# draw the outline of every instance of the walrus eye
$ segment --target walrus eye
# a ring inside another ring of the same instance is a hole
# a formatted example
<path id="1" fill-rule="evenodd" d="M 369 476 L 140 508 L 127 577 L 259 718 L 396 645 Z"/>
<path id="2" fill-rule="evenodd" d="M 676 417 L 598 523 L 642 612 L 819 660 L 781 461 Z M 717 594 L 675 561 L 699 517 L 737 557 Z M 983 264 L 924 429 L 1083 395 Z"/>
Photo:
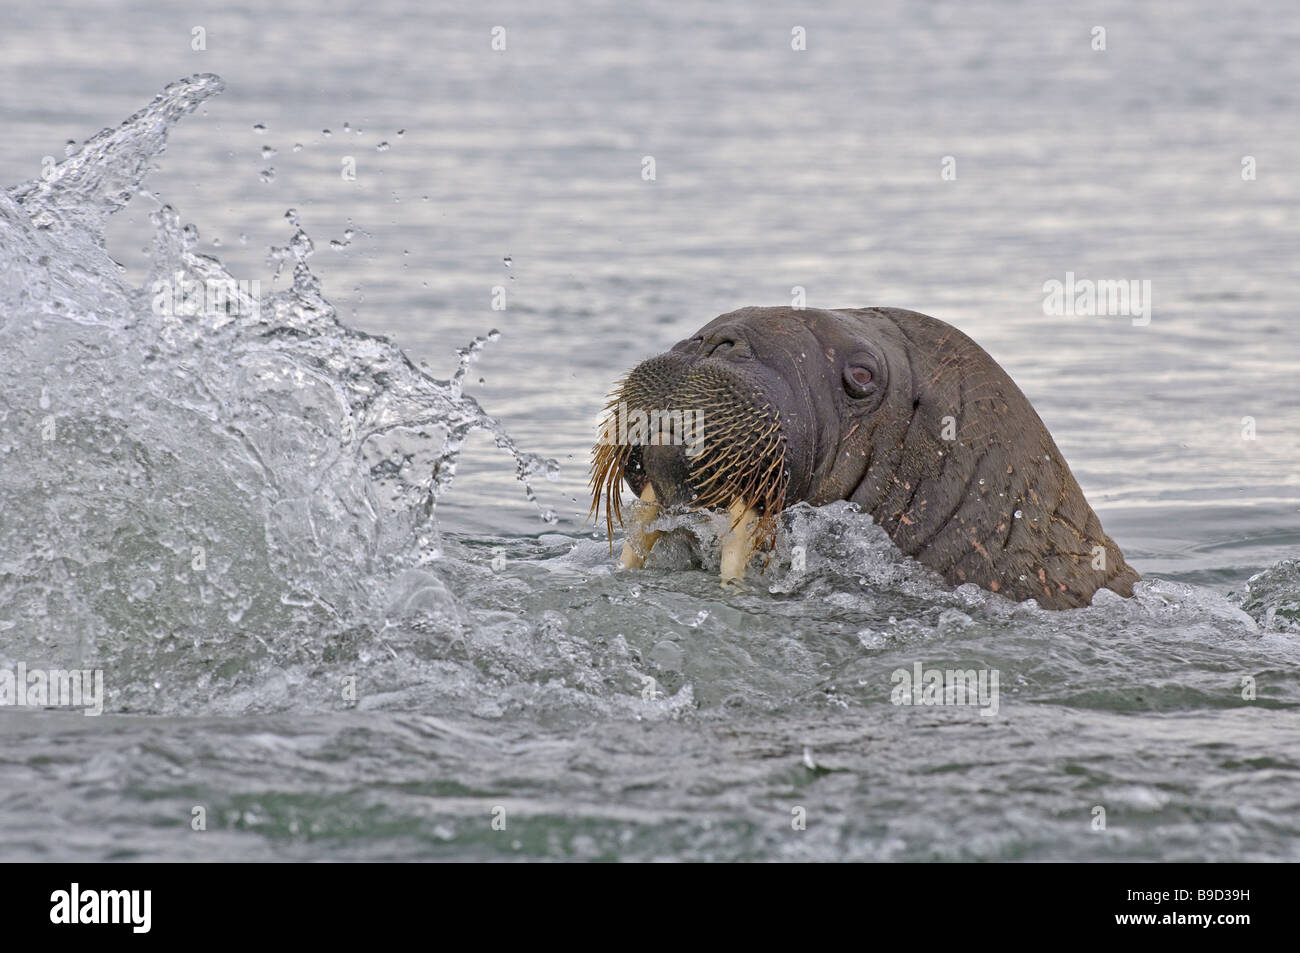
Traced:
<path id="1" fill-rule="evenodd" d="M 846 366 L 844 372 L 844 379 L 846 388 L 851 395 L 857 397 L 866 397 L 874 390 L 874 375 L 872 369 L 862 365 L 855 364 Z"/>

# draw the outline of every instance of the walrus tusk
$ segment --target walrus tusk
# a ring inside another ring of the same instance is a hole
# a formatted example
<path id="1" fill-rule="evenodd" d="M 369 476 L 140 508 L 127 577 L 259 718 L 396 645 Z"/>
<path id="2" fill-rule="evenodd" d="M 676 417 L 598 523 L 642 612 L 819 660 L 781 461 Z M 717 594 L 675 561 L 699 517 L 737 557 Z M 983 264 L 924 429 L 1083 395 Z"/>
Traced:
<path id="1" fill-rule="evenodd" d="M 738 498 L 727 508 L 731 518 L 731 527 L 729 533 L 722 538 L 721 561 L 721 580 L 724 585 L 730 581 L 743 579 L 748 562 L 755 548 L 755 535 L 754 530 L 759 518 L 757 511 Z"/>
<path id="2" fill-rule="evenodd" d="M 619 562 L 620 568 L 642 568 L 649 553 L 660 535 L 660 532 L 647 532 L 646 527 L 658 517 L 659 508 L 653 487 L 648 481 L 640 497 L 641 505 L 635 507 Z"/>

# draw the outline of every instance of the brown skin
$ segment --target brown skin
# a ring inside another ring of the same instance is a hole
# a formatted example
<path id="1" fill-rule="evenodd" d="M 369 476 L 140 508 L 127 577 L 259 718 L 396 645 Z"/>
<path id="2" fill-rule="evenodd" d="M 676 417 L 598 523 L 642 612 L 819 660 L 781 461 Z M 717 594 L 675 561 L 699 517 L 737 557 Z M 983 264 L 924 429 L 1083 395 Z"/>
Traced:
<path id="1" fill-rule="evenodd" d="M 963 333 L 937 319 L 901 309 L 842 309 L 747 308 L 721 316 L 667 353 L 636 367 L 618 394 L 634 407 L 697 407 L 705 413 L 704 453 L 688 458 L 680 446 L 643 446 L 602 470 L 599 452 L 593 486 L 597 496 L 623 478 L 638 496 L 651 486 L 659 502 L 716 507 L 738 498 L 768 519 L 794 502 L 854 501 L 885 530 L 901 551 L 940 573 L 953 586 L 969 581 L 1017 600 L 1035 599 L 1046 609 L 1086 606 L 1102 586 L 1128 597 L 1139 577 L 1104 531 L 1049 433 L 1023 393 L 991 357 Z M 697 488 L 721 470 L 726 471 L 703 491 Z"/>

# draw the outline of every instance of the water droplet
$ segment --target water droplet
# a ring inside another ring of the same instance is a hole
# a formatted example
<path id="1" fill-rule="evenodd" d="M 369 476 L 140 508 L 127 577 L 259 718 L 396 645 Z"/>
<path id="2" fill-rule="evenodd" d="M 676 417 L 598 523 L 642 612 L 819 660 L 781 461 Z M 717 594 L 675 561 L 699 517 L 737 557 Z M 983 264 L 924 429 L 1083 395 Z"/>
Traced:
<path id="1" fill-rule="evenodd" d="M 386 141 L 382 141 L 375 147 L 377 152 L 387 152 L 390 148 L 390 144 Z"/>
<path id="2" fill-rule="evenodd" d="M 1023 511 L 1018 509 L 1013 514 L 1014 518 L 1019 519 L 1023 517 Z"/>
<path id="3" fill-rule="evenodd" d="M 264 134 L 267 130 L 267 126 L 262 123 L 254 124 L 252 128 L 254 132 L 260 134 Z"/>
<path id="4" fill-rule="evenodd" d="M 490 330 L 486 336 L 487 340 L 494 342 L 500 339 L 501 333 L 495 328 Z"/>
<path id="5" fill-rule="evenodd" d="M 663 669 L 670 671 L 676 671 L 680 669 L 684 658 L 684 653 L 680 646 L 673 642 L 665 640 L 658 643 L 652 648 L 648 654 L 651 661 Z"/>
<path id="6" fill-rule="evenodd" d="M 512 266 L 512 260 L 511 256 L 506 256 L 502 259 L 506 267 L 509 268 Z"/>
<path id="7" fill-rule="evenodd" d="M 261 157 L 264 159 L 268 159 L 273 157 L 278 154 L 277 150 L 268 145 L 264 145 L 261 149 Z"/>
<path id="8" fill-rule="evenodd" d="M 345 134 L 351 132 L 350 124 L 346 121 L 343 126 L 343 131 Z"/>
<path id="9" fill-rule="evenodd" d="M 65 146 L 65 156 L 69 157 L 75 154 L 77 150 L 76 141 L 71 139 L 66 141 Z"/>
<path id="10" fill-rule="evenodd" d="M 301 260 L 310 256 L 314 249 L 313 244 L 305 232 L 300 229 L 291 239 L 289 246 L 297 258 Z"/>
<path id="11" fill-rule="evenodd" d="M 248 242 L 248 237 L 245 233 L 240 233 L 239 240 L 240 244 L 246 245 Z"/>
<path id="12" fill-rule="evenodd" d="M 333 136 L 330 129 L 323 129 L 322 134 L 327 137 Z"/>
<path id="13" fill-rule="evenodd" d="M 221 247 L 223 242 L 218 238 L 213 238 L 212 243 L 213 247 Z"/>
<path id="14" fill-rule="evenodd" d="M 263 170 L 260 174 L 259 178 L 264 183 L 272 182 L 276 177 L 276 171 L 273 167 Z"/>
<path id="15" fill-rule="evenodd" d="M 981 477 L 978 481 L 978 485 L 982 486 L 985 485 L 985 479 Z"/>
<path id="16" fill-rule="evenodd" d="M 405 129 L 403 128 L 404 129 L 399 129 L 396 134 L 399 138 L 405 135 Z"/>
<path id="17" fill-rule="evenodd" d="M 292 149 L 292 151 L 296 153 L 302 151 L 303 147 L 301 143 L 295 143 Z"/>
<path id="18" fill-rule="evenodd" d="M 297 208 L 288 208 L 283 217 L 295 227 L 299 227 L 300 223 L 296 209 Z"/>

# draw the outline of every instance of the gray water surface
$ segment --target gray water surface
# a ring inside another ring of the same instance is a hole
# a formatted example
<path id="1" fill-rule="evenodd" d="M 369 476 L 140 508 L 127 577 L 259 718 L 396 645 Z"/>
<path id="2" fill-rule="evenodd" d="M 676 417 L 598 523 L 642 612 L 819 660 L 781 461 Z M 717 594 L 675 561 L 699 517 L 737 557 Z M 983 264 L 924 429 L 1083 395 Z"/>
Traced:
<path id="1" fill-rule="evenodd" d="M 0 193 L 0 667 L 102 669 L 105 714 L 0 707 L 0 859 L 247 859 L 1300 860 L 1300 409 L 1295 325 L 1300 14 L 1281 1 L 1236 14 L 1214 4 L 823 3 L 817 11 L 751 4 L 431 6 L 388 2 L 210 9 L 52 2 L 5 10 Z M 1000 361 L 1038 409 L 1107 529 L 1146 580 L 1127 602 L 1104 591 L 1091 608 L 1056 614 L 943 582 L 900 555 L 868 518 L 842 507 L 790 512 L 769 568 L 732 593 L 717 586 L 716 527 L 681 531 L 641 573 L 615 573 L 603 527 L 587 523 L 586 464 L 605 393 L 624 370 L 734 307 L 789 303 L 797 285 L 813 307 L 900 306 L 953 322 Z M 176 275 L 261 281 L 262 309 L 255 321 L 168 318 L 152 308 L 152 282 Z M 1067 275 L 1152 282 L 1152 319 L 1045 315 L 1043 283 Z M 999 673 L 997 714 L 973 706 L 893 704 L 894 672 L 916 665 Z"/>

